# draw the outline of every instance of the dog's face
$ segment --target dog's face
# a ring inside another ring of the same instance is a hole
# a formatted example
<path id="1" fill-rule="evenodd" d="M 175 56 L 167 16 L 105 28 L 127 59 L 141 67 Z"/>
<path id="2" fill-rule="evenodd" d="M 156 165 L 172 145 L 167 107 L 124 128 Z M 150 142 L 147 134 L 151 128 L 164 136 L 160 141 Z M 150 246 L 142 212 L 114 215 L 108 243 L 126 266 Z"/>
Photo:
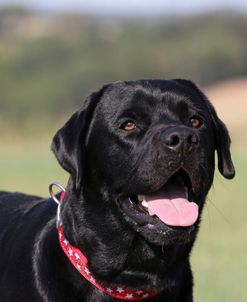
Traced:
<path id="1" fill-rule="evenodd" d="M 99 91 L 90 96 L 80 111 L 73 116 L 54 138 L 53 149 L 60 163 L 71 175 L 75 190 L 79 190 L 83 187 L 91 189 L 101 195 L 107 207 L 114 207 L 118 211 L 120 223 L 124 223 L 147 240 L 160 245 L 187 242 L 194 239 L 199 219 L 205 198 L 213 180 L 214 170 L 214 154 L 217 149 L 218 155 L 219 170 L 226 177 L 231 179 L 234 175 L 234 169 L 231 160 L 229 148 L 230 141 L 226 128 L 217 116 L 211 104 L 196 86 L 189 81 L 181 80 L 161 81 L 153 80 L 147 81 L 119 82 L 105 86 Z"/>

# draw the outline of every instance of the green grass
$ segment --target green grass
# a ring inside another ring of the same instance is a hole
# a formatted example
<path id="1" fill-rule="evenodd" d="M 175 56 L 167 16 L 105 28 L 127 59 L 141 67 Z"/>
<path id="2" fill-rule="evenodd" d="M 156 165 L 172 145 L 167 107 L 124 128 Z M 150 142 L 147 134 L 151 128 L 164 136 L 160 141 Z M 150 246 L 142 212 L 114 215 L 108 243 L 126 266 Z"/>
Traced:
<path id="1" fill-rule="evenodd" d="M 209 302 L 218 301 L 235 301 L 242 302 L 247 301 L 247 292 L 246 288 L 247 272 L 247 242 L 246 238 L 247 230 L 247 221 L 246 217 L 247 211 L 247 201 L 245 195 L 247 168 L 247 157 L 243 154 L 237 156 L 234 160 L 237 172 L 235 180 L 229 181 L 225 180 L 217 172 L 214 185 L 209 195 L 206 206 L 204 210 L 200 232 L 192 254 L 192 259 L 195 281 L 195 301 L 205 301 Z"/>
<path id="2" fill-rule="evenodd" d="M 192 254 L 192 261 L 195 283 L 195 301 L 205 301 L 209 302 L 228 301 L 246 302 L 247 298 L 246 282 L 247 278 L 247 242 L 246 238 L 247 230 L 247 201 L 245 195 L 247 168 L 247 156 L 242 152 L 235 157 L 235 164 L 237 172 L 236 178 L 232 181 L 225 180 L 219 173 L 216 173 L 215 182 L 214 186 L 210 193 L 203 215 L 200 232 Z M 1 169 L 0 178 L 0 189 L 27 192 L 33 194 L 41 194 L 48 197 L 48 185 L 53 181 L 58 181 L 65 185 L 67 180 L 68 176 L 57 163 L 51 152 L 49 152 L 49 147 L 40 149 L 36 147 L 30 147 L 26 149 L 4 148 L 1 147 L 0 156 L 0 165 Z"/>
<path id="3" fill-rule="evenodd" d="M 44 149 L 38 150 L 40 149 L 30 147 L 28 150 L 23 149 L 17 150 L 0 151 L 0 165 L 1 169 L 0 178 L 0 190 L 18 191 L 46 196 L 48 195 L 48 187 L 51 182 L 56 181 L 66 185 L 68 174 L 60 167 L 51 151 L 49 153 L 49 146 L 45 152 Z"/>

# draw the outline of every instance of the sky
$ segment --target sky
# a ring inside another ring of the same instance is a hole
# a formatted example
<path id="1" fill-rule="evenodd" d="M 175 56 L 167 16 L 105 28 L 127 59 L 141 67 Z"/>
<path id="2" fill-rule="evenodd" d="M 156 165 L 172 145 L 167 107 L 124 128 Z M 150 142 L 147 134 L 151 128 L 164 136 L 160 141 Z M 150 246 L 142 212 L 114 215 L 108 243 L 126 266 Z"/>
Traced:
<path id="1" fill-rule="evenodd" d="M 163 0 L 93 0 L 0 0 L 0 6 L 13 4 L 22 5 L 33 8 L 47 11 L 82 11 L 97 14 L 101 14 L 140 15 L 147 15 L 162 14 L 166 13 L 171 14 L 178 13 L 180 14 L 197 13 L 208 11 L 215 11 L 223 9 L 233 9 L 247 12 L 247 0 L 173 0 L 171 1 Z"/>

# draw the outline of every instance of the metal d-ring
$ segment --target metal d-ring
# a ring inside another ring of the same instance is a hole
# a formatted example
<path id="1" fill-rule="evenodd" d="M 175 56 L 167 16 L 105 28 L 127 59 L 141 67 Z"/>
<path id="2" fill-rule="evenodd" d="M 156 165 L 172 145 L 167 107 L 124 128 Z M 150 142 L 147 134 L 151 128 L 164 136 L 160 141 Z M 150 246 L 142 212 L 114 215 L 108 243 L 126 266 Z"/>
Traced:
<path id="1" fill-rule="evenodd" d="M 54 201 L 55 202 L 56 202 L 59 206 L 60 202 L 56 197 L 53 191 L 53 187 L 55 186 L 59 188 L 64 192 L 66 192 L 65 188 L 59 183 L 58 182 L 54 182 L 50 184 L 49 187 L 49 192 L 51 197 Z"/>
<path id="2" fill-rule="evenodd" d="M 65 188 L 60 184 L 56 182 L 54 182 L 49 185 L 49 189 L 50 195 L 54 202 L 58 204 L 56 218 L 56 225 L 57 229 L 58 227 L 61 223 L 60 212 L 60 208 L 61 204 L 59 200 L 56 197 L 53 191 L 53 187 L 55 186 L 59 188 L 64 192 L 66 192 Z"/>

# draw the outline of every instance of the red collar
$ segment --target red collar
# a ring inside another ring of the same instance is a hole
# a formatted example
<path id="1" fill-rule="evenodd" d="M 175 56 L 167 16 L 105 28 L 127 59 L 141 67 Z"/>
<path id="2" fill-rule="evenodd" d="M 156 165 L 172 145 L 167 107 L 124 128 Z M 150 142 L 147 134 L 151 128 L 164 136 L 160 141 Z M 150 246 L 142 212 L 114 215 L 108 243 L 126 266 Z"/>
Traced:
<path id="1" fill-rule="evenodd" d="M 62 224 L 60 220 L 59 213 L 60 203 L 58 207 L 57 223 L 58 227 L 59 241 L 62 248 L 67 257 L 80 274 L 92 284 L 97 288 L 107 294 L 115 298 L 132 301 L 142 300 L 147 298 L 151 298 L 159 294 L 159 292 L 146 289 L 134 289 L 128 288 L 124 286 L 113 286 L 105 287 L 102 283 L 98 282 L 90 271 L 87 265 L 88 261 L 85 255 L 77 248 L 71 245 L 67 239 L 65 238 L 64 231 Z M 64 200 L 65 192 L 62 192 L 60 199 L 60 202 Z"/>

